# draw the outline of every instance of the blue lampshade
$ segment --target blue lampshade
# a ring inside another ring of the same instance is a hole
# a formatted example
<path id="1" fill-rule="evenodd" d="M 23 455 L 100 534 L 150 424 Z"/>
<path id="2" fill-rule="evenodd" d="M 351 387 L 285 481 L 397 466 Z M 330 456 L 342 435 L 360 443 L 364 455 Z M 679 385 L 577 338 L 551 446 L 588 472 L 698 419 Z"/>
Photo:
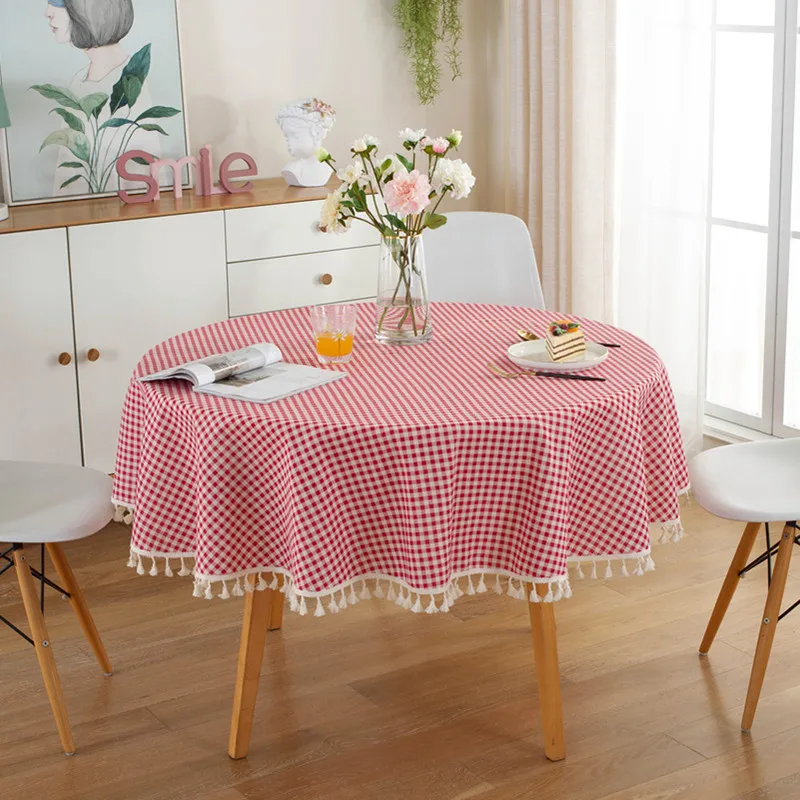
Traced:
<path id="1" fill-rule="evenodd" d="M 2 87 L 0 84 L 0 128 L 8 128 L 11 124 L 7 105 Z"/>

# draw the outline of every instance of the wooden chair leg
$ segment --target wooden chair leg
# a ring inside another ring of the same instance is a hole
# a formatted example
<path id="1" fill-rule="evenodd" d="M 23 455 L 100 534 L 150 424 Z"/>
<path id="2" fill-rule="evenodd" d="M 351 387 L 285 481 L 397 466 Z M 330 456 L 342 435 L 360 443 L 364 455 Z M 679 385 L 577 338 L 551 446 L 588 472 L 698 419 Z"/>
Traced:
<path id="1" fill-rule="evenodd" d="M 566 758 L 557 646 L 556 626 L 553 603 L 537 603 L 529 602 L 529 608 L 533 639 L 535 662 L 546 757 L 551 761 L 558 761 Z M 537 585 L 533 587 L 542 598 L 547 593 L 547 586 Z"/>
<path id="2" fill-rule="evenodd" d="M 270 611 L 272 591 L 267 590 L 247 592 L 237 668 L 237 675 L 228 751 L 229 756 L 233 759 L 240 759 L 246 757 L 248 752 L 253 720 Z M 247 578 L 254 584 L 253 575 Z"/>
<path id="3" fill-rule="evenodd" d="M 13 558 L 25 609 L 42 675 L 64 751 L 68 755 L 72 755 L 75 751 L 61 685 L 49 637 L 40 605 L 35 583 L 23 547 L 18 546 L 14 549 Z"/>
<path id="4" fill-rule="evenodd" d="M 742 720 L 742 730 L 746 732 L 751 729 L 762 687 L 779 616 L 794 545 L 795 528 L 786 525 L 783 530 L 760 628 Z"/>
<path id="5" fill-rule="evenodd" d="M 739 573 L 746 566 L 762 523 L 748 523 L 743 532 L 720 591 L 710 618 L 699 649 L 700 655 L 706 655 L 709 651 L 741 578 Z"/>
<path id="6" fill-rule="evenodd" d="M 107 654 L 78 582 L 60 545 L 52 543 L 45 545 L 58 574 L 63 588 L 69 593 L 71 606 L 105 676 L 110 676 L 113 672 L 113 668 Z"/>
<path id="7" fill-rule="evenodd" d="M 284 596 L 280 591 L 274 590 L 267 590 L 270 595 L 270 604 L 268 624 L 268 631 L 274 631 L 278 630 L 282 627 L 282 623 L 284 604 Z"/>

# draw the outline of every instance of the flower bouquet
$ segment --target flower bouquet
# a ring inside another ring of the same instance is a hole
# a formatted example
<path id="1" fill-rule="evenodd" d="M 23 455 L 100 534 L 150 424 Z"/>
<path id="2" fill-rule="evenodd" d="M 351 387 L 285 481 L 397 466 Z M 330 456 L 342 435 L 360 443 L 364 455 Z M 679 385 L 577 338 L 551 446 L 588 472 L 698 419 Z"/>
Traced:
<path id="1" fill-rule="evenodd" d="M 320 230 L 338 233 L 348 230 L 353 220 L 368 224 L 377 229 L 381 236 L 380 262 L 378 279 L 376 337 L 379 342 L 394 344 L 415 344 L 428 341 L 432 334 L 426 280 L 422 234 L 425 229 L 436 229 L 447 223 L 446 217 L 438 212 L 440 204 L 448 194 L 457 199 L 467 198 L 476 182 L 469 167 L 463 160 L 448 158 L 448 154 L 461 144 L 462 133 L 454 130 L 444 138 L 429 138 L 424 130 L 405 129 L 399 133 L 405 152 L 378 156 L 379 142 L 375 137 L 366 136 L 355 141 L 351 148 L 353 162 L 337 170 L 333 156 L 325 149 L 318 150 L 318 159 L 330 166 L 343 184 L 324 201 L 320 223 Z"/>

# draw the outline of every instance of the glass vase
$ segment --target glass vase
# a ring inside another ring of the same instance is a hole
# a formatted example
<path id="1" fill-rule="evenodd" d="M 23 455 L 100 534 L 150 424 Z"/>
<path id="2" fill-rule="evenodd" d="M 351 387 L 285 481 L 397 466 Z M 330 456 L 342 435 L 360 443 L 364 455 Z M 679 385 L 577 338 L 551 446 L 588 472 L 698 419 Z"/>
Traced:
<path id="1" fill-rule="evenodd" d="M 381 239 L 377 295 L 376 339 L 379 343 L 411 345 L 425 343 L 432 338 L 432 330 L 426 278 L 424 249 L 421 235 L 394 236 Z"/>

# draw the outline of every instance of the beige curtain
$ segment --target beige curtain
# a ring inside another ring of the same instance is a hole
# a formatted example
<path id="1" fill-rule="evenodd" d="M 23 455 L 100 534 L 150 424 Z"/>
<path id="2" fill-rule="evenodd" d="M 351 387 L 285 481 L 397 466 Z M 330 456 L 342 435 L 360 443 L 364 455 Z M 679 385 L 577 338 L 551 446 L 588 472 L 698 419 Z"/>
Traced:
<path id="1" fill-rule="evenodd" d="M 508 147 L 505 180 L 505 208 L 525 220 L 531 231 L 548 308 L 611 321 L 613 309 L 612 261 L 613 257 L 614 150 L 615 0 L 507 0 L 508 64 L 506 100 Z"/>

